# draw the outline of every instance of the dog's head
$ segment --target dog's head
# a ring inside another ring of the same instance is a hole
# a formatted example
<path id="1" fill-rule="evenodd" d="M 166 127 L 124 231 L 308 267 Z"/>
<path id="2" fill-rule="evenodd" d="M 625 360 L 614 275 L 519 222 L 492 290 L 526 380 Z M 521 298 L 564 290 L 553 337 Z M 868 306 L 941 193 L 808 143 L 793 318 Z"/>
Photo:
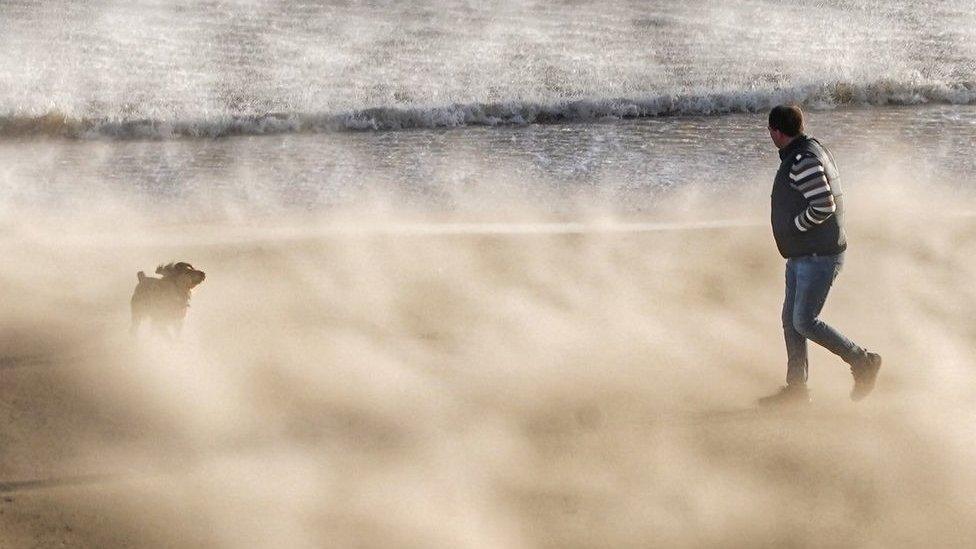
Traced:
<path id="1" fill-rule="evenodd" d="M 165 279 L 173 279 L 176 284 L 188 291 L 203 282 L 206 276 L 204 272 L 196 269 L 191 264 L 184 262 L 178 262 L 161 265 L 154 271 Z"/>

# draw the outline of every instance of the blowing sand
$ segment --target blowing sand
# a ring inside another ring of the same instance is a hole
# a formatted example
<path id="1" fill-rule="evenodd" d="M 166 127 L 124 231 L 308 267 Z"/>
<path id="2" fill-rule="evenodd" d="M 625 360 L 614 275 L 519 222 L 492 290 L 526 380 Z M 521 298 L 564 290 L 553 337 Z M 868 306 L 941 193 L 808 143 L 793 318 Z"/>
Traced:
<path id="1" fill-rule="evenodd" d="M 860 404 L 849 403 L 850 376 L 843 362 L 814 347 L 810 369 L 815 405 L 794 413 L 752 410 L 754 399 L 777 388 L 786 372 L 779 313 L 784 275 L 758 204 L 744 226 L 631 231 L 589 230 L 585 221 L 568 231 L 469 230 L 440 232 L 408 220 L 362 214 L 338 228 L 324 220 L 276 227 L 154 226 L 133 215 L 105 222 L 13 216 L 1 233 L 0 308 L 0 546 L 185 547 L 320 547 L 925 546 L 970 545 L 976 538 L 973 393 L 976 218 L 942 215 L 961 204 L 932 196 L 903 205 L 864 200 L 862 195 L 850 228 L 852 246 L 824 318 L 886 358 L 876 393 Z M 208 273 L 194 295 L 183 340 L 176 344 L 128 336 L 127 303 L 138 271 L 168 260 L 188 260 Z M 520 223 L 552 221 L 540 215 Z"/>

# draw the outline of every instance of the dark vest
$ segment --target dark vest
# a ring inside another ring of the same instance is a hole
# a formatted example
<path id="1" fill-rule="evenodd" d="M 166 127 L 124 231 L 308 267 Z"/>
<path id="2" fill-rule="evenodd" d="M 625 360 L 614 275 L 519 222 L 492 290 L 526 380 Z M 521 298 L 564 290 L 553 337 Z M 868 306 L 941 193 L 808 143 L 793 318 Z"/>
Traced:
<path id="1" fill-rule="evenodd" d="M 777 247 L 781 255 L 785 258 L 812 255 L 832 255 L 842 253 L 847 245 L 844 227 L 844 199 L 839 174 L 831 154 L 819 141 L 801 134 L 788 145 L 779 151 L 781 163 L 775 177 L 771 195 L 771 224 Z M 798 154 L 812 153 L 820 160 L 833 194 L 836 207 L 834 214 L 820 225 L 816 225 L 805 232 L 801 232 L 794 223 L 794 218 L 807 208 L 808 202 L 801 193 L 791 186 L 790 170 Z"/>

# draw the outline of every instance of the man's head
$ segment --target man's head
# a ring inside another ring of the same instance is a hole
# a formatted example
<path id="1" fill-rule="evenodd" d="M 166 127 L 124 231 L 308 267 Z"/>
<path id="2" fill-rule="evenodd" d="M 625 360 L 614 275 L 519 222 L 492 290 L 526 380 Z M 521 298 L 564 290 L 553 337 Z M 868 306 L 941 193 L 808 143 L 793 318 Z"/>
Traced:
<path id="1" fill-rule="evenodd" d="M 768 129 L 772 140 L 776 147 L 781 149 L 790 143 L 792 140 L 803 132 L 803 114 L 799 107 L 794 105 L 778 105 L 770 111 L 768 119 Z"/>

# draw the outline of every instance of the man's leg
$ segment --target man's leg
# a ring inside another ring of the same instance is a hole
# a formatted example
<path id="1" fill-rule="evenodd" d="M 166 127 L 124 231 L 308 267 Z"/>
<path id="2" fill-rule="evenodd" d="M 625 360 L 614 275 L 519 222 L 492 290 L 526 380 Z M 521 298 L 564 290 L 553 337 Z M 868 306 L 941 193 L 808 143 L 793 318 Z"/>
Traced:
<path id="1" fill-rule="evenodd" d="M 795 329 L 793 320 L 797 286 L 796 265 L 794 260 L 790 259 L 786 262 L 785 283 L 785 296 L 782 313 L 782 320 L 788 360 L 787 371 L 787 385 L 805 385 L 808 377 L 807 339 Z"/>
<path id="2" fill-rule="evenodd" d="M 839 356 L 846 362 L 853 365 L 865 357 L 866 351 L 839 332 L 818 318 L 833 282 L 842 267 L 843 255 L 837 256 L 794 258 L 796 278 L 796 292 L 792 314 L 792 326 L 798 333 L 820 345 Z"/>
<path id="3" fill-rule="evenodd" d="M 787 379 L 787 385 L 774 394 L 757 400 L 760 406 L 775 406 L 808 403 L 810 400 L 806 385 L 807 377 L 807 347 L 806 338 L 794 329 L 793 324 L 794 308 L 796 300 L 797 281 L 795 260 L 789 259 L 786 264 L 785 286 L 786 290 L 782 314 L 783 327 L 788 358 Z"/>

